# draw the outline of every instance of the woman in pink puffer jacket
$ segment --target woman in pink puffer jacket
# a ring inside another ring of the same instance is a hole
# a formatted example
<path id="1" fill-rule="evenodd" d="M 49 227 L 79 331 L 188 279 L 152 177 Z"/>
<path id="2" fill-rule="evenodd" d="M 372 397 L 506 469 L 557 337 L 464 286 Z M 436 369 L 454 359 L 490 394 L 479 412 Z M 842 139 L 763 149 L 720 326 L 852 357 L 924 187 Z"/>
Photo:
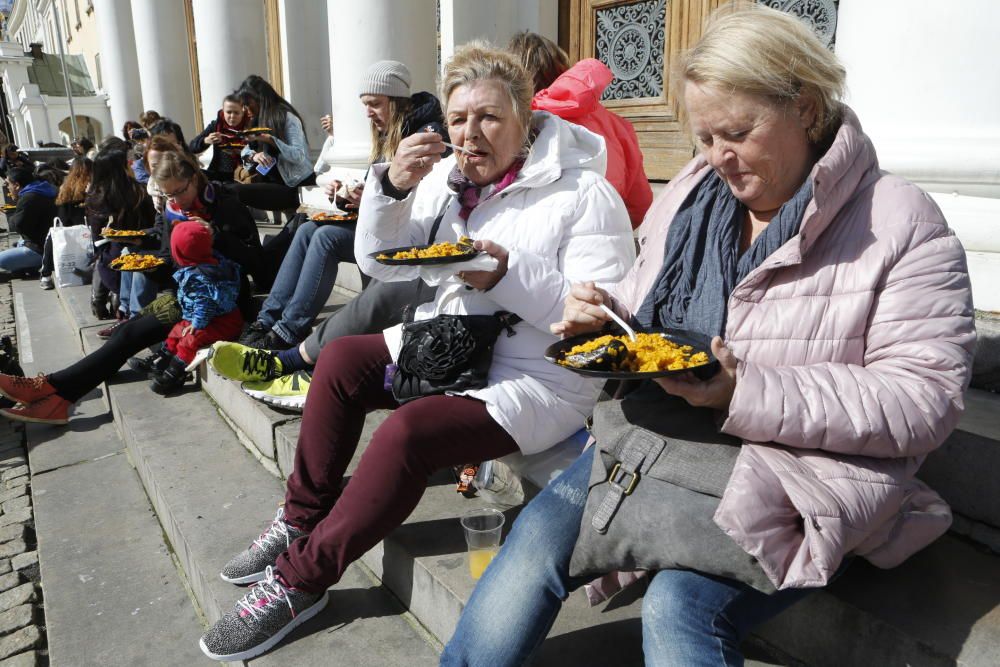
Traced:
<path id="1" fill-rule="evenodd" d="M 641 251 L 629 274 L 615 286 L 575 285 L 556 333 L 568 335 L 597 331 L 607 324 L 603 303 L 642 326 L 690 329 L 709 335 L 722 370 L 706 382 L 692 377 L 656 379 L 665 394 L 648 384 L 632 410 L 671 412 L 678 396 L 694 407 L 680 407 L 678 419 L 700 407 L 714 409 L 721 432 L 735 438 L 730 473 L 712 512 L 719 536 L 686 535 L 685 549 L 705 558 L 652 572 L 643 607 L 643 646 L 647 664 L 743 664 L 738 644 L 751 630 L 838 575 L 851 555 L 892 568 L 948 530 L 951 518 L 946 502 L 914 476 L 927 453 L 940 445 L 956 425 L 969 379 L 975 333 L 965 253 L 932 200 L 913 184 L 880 170 L 875 152 L 853 111 L 841 103 L 844 71 L 833 55 L 794 17 L 756 6 L 717 18 L 682 63 L 681 98 L 700 153 L 657 198 L 638 231 Z M 568 593 L 593 577 L 571 575 L 569 563 L 581 531 L 593 529 L 584 513 L 594 456 L 592 447 L 521 512 L 503 549 L 482 577 L 442 658 L 442 665 L 516 665 L 526 661 L 541 642 Z M 662 507 L 663 523 L 634 530 L 647 537 L 695 518 L 688 507 Z M 739 547 L 730 564 L 716 547 L 725 534 Z M 742 568 L 764 573 L 766 585 L 724 573 Z M 635 558 L 621 568 L 643 567 Z"/>

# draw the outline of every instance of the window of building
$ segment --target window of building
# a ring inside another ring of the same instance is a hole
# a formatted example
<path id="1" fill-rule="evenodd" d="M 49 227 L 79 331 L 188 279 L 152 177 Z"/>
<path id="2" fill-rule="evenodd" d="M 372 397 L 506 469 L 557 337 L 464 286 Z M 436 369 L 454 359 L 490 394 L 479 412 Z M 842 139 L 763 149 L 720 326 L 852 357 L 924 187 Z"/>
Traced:
<path id="1" fill-rule="evenodd" d="M 79 0 L 73 0 L 74 7 L 75 13 L 75 21 L 76 29 L 79 30 L 82 24 L 81 19 Z"/>
<path id="2" fill-rule="evenodd" d="M 90 15 L 94 10 L 93 1 L 91 0 L 87 0 L 87 4 L 86 11 L 87 15 Z"/>

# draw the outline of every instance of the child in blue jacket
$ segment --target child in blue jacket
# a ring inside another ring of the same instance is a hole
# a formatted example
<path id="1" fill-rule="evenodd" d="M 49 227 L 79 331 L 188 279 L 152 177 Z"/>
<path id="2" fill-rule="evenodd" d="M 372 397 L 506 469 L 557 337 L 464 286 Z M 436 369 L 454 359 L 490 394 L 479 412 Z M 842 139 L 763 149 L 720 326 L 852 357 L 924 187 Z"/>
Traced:
<path id="1" fill-rule="evenodd" d="M 174 326 L 163 345 L 162 361 L 155 366 L 163 369 L 152 372 L 151 388 L 159 394 L 169 394 L 183 386 L 187 376 L 185 369 L 193 360 L 198 350 L 217 341 L 234 340 L 239 334 L 243 325 L 243 318 L 236 304 L 240 286 L 239 265 L 212 251 L 212 231 L 201 222 L 185 221 L 176 224 L 171 231 L 170 243 L 173 260 L 179 269 L 172 275 L 178 286 L 177 299 L 183 319 Z"/>

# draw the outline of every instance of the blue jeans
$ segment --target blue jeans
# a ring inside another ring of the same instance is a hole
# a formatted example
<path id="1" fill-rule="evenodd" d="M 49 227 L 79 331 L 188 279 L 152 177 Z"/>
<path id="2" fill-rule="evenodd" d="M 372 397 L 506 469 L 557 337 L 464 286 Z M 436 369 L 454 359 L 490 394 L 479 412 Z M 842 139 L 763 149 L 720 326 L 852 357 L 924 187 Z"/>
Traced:
<path id="1" fill-rule="evenodd" d="M 37 270 L 41 268 L 42 264 L 42 255 L 29 248 L 24 246 L 24 241 L 20 240 L 16 246 L 0 252 L 0 270 L 10 273 L 31 270 Z"/>
<path id="2" fill-rule="evenodd" d="M 572 578 L 567 569 L 579 531 L 586 498 L 594 448 L 590 448 L 524 508 L 503 546 L 478 583 L 441 658 L 441 666 L 503 667 L 525 664 L 545 638 L 569 593 L 592 580 L 592 576 Z M 646 666 L 692 666 L 743 665 L 739 644 L 752 629 L 809 594 L 809 589 L 791 589 L 767 595 L 734 580 L 683 570 L 664 570 L 653 574 L 642 607 L 643 649 Z"/>
<path id="3" fill-rule="evenodd" d="M 119 310 L 128 318 L 137 317 L 142 309 L 155 298 L 157 291 L 157 285 L 144 274 L 140 272 L 134 272 L 122 271 L 121 276 L 119 297 L 120 301 Z"/>
<path id="4" fill-rule="evenodd" d="M 354 262 L 354 225 L 347 226 L 336 224 L 319 225 L 311 221 L 305 221 L 297 230 L 272 286 L 269 296 L 264 303 L 258 316 L 258 321 L 274 330 L 281 338 L 290 343 L 298 343 L 309 334 L 311 323 L 323 307 L 335 284 L 339 261 Z"/>

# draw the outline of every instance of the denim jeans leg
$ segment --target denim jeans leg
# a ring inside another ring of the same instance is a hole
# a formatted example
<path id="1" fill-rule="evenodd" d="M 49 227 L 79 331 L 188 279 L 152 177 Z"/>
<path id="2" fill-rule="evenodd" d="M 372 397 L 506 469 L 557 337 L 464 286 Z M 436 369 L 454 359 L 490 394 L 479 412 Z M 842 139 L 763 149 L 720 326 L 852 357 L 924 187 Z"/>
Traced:
<path id="1" fill-rule="evenodd" d="M 339 261 L 354 262 L 354 225 L 324 225 L 315 231 L 309 244 L 294 293 L 286 303 L 280 318 L 272 327 L 288 343 L 298 343 L 309 334 L 311 323 L 325 304 L 331 293 L 337 276 Z"/>
<path id="2" fill-rule="evenodd" d="M 118 311 L 122 313 L 125 317 L 129 317 L 134 314 L 130 312 L 131 296 L 134 273 L 127 271 L 122 271 L 120 279 L 119 297 L 119 302 Z"/>
<path id="3" fill-rule="evenodd" d="M 280 318 L 284 309 L 292 298 L 301 276 L 307 253 L 313 236 L 319 227 L 315 222 L 307 221 L 300 225 L 294 236 L 273 283 L 269 294 L 262 306 L 257 318 L 258 322 L 272 328 Z"/>
<path id="4" fill-rule="evenodd" d="M 506 542 L 479 582 L 462 614 L 455 632 L 441 656 L 441 666 L 501 667 L 525 664 L 547 635 L 569 593 L 593 577 L 571 578 L 568 573 L 569 562 L 576 542 L 586 498 L 593 457 L 592 448 L 583 453 L 570 467 L 527 505 L 515 522 Z"/>
<path id="5" fill-rule="evenodd" d="M 682 665 L 694 667 L 739 666 L 744 664 L 740 644 L 753 629 L 810 594 L 814 589 L 788 589 L 768 595 L 732 579 L 685 570 L 663 570 L 654 576 L 644 596 L 642 613 L 644 658 L 647 667 L 664 667 Z"/>
<path id="6" fill-rule="evenodd" d="M 155 298 L 157 291 L 157 285 L 144 274 L 140 273 L 135 273 L 132 277 L 130 292 L 128 294 L 129 301 L 128 308 L 131 317 L 137 317 L 142 309 L 147 305 Z M 124 288 L 121 297 L 124 301 L 125 295 Z"/>
<path id="7" fill-rule="evenodd" d="M 40 268 L 42 264 L 42 255 L 24 246 L 22 240 L 16 246 L 0 252 L 0 269 L 10 273 L 31 270 L 36 270 Z"/>

